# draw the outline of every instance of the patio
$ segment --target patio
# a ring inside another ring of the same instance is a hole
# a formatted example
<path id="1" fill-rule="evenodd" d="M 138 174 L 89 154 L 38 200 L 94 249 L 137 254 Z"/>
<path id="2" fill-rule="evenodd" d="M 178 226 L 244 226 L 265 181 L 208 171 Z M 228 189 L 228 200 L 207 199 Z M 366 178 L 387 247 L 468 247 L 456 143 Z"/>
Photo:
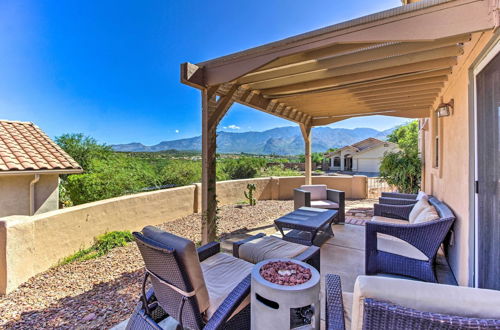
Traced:
<path id="1" fill-rule="evenodd" d="M 57 266 L 35 276 L 11 293 L 0 298 L 0 328 L 18 329 L 25 328 L 74 328 L 75 325 L 91 329 L 114 326 L 128 318 L 137 302 L 144 273 L 143 262 L 135 243 L 131 243 L 125 247 L 115 248 L 107 255 L 94 259 Z M 293 201 L 287 200 L 278 201 L 258 201 L 256 206 L 228 205 L 221 208 L 220 230 L 224 237 L 222 246 L 226 253 L 231 253 L 231 242 L 255 233 L 264 232 L 268 234 L 276 233 L 273 223 L 274 219 L 293 210 Z M 363 244 L 363 227 L 359 225 L 339 225 L 334 228 L 336 236 L 323 246 L 321 263 L 326 269 L 345 274 L 346 281 L 354 284 L 354 274 L 362 274 L 363 268 L 362 246 L 357 244 Z M 201 215 L 197 213 L 158 225 L 163 229 L 188 238 L 196 242 L 201 241 Z M 346 203 L 346 212 L 372 207 L 374 199 L 348 199 Z M 362 223 L 366 220 L 364 216 L 347 216 L 347 221 Z M 343 235 L 344 228 L 350 228 L 348 237 Z M 356 237 L 356 241 L 349 244 L 349 240 Z M 344 263 L 344 258 L 347 262 L 344 267 L 337 263 Z"/>

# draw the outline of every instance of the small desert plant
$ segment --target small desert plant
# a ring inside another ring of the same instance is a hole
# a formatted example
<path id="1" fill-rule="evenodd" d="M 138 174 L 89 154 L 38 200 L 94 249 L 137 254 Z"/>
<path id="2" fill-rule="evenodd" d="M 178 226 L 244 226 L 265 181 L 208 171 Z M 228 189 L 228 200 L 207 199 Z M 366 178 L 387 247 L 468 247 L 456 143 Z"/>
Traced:
<path id="1" fill-rule="evenodd" d="M 107 254 L 112 248 L 124 246 L 128 243 L 133 241 L 133 235 L 128 231 L 114 231 L 112 232 L 106 233 L 96 238 L 94 244 L 90 247 L 86 249 L 82 249 L 70 256 L 63 259 L 60 263 L 62 265 L 70 263 L 74 261 L 82 261 L 91 259 L 96 258 Z"/>
<path id="2" fill-rule="evenodd" d="M 253 196 L 253 194 L 256 189 L 256 188 L 255 184 L 247 184 L 247 187 L 248 191 L 245 191 L 244 194 L 248 201 L 248 204 L 252 206 L 256 205 L 256 200 Z"/>

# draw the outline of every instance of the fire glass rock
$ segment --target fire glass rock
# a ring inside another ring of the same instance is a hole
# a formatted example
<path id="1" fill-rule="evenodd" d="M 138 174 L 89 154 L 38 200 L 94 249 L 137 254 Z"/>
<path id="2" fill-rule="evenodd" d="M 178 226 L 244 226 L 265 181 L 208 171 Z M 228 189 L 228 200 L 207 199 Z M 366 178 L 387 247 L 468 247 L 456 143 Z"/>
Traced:
<path id="1" fill-rule="evenodd" d="M 263 278 L 272 283 L 287 286 L 292 286 L 302 284 L 308 281 L 311 277 L 311 270 L 300 265 L 292 262 L 286 261 L 277 261 L 273 262 L 270 262 L 262 266 L 260 270 L 260 274 Z"/>

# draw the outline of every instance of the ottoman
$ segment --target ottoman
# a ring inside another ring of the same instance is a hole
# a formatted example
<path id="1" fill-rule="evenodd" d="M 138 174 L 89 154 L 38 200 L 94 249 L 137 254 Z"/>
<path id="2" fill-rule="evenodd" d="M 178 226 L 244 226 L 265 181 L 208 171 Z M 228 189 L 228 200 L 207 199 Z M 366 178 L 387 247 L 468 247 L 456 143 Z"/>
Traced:
<path id="1" fill-rule="evenodd" d="M 316 246 L 308 246 L 296 243 L 285 241 L 278 237 L 270 236 L 261 233 L 242 240 L 238 241 L 233 244 L 233 256 L 255 264 L 267 259 L 284 258 L 289 258 L 308 263 L 319 271 L 320 271 L 320 248 Z"/>

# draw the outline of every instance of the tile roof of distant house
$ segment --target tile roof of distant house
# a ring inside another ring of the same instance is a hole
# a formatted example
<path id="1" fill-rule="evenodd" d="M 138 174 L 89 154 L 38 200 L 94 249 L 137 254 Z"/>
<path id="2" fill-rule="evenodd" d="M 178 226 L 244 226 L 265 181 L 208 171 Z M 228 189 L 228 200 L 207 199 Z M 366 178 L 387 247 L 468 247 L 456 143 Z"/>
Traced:
<path id="1" fill-rule="evenodd" d="M 0 120 L 0 174 L 5 173 L 11 173 L 23 171 L 50 171 L 55 173 L 68 172 L 82 172 L 81 166 L 53 141 L 38 127 L 30 122 L 25 122 Z"/>

